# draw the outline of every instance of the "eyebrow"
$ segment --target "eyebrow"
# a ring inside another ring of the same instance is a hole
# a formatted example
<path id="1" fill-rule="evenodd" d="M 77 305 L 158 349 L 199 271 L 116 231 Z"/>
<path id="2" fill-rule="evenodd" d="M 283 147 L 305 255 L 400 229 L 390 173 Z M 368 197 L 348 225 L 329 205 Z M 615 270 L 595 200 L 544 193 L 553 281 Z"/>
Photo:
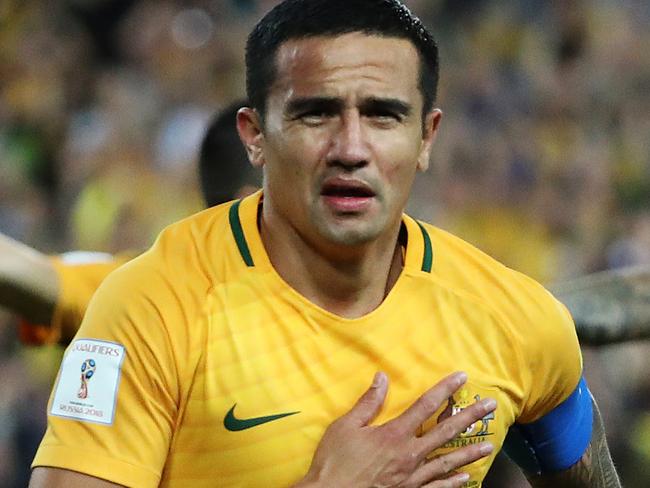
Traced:
<path id="1" fill-rule="evenodd" d="M 335 97 L 306 97 L 292 100 L 288 103 L 285 112 L 290 115 L 316 110 L 327 112 L 337 112 L 344 108 L 344 101 Z M 375 112 L 381 111 L 394 112 L 403 116 L 409 116 L 412 112 L 412 105 L 399 99 L 391 98 L 370 97 L 362 101 L 359 108 L 362 113 Z"/>
<path id="2" fill-rule="evenodd" d="M 334 97 L 307 97 L 303 98 L 298 98 L 290 101 L 287 105 L 285 112 L 289 115 L 293 115 L 314 110 L 317 110 L 329 112 L 335 112 L 340 110 L 343 108 L 344 104 L 341 99 Z"/>
<path id="3" fill-rule="evenodd" d="M 381 98 L 372 97 L 362 101 L 360 109 L 362 113 L 371 112 L 371 113 L 378 112 L 390 112 L 405 116 L 411 115 L 412 109 L 412 105 L 401 100 L 392 98 Z"/>

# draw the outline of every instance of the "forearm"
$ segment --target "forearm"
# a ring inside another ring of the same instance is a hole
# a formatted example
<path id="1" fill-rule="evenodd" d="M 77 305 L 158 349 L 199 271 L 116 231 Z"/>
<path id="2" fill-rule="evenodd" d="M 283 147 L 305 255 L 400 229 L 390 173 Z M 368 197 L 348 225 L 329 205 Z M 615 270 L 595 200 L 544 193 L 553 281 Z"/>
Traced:
<path id="1" fill-rule="evenodd" d="M 48 257 L 32 249 L 27 246 L 0 234 L 0 305 L 20 315 L 31 322 L 45 324 L 49 323 L 56 303 L 59 291 L 58 278 Z"/>
<path id="2" fill-rule="evenodd" d="M 636 267 L 597 273 L 564 283 L 558 284 L 550 289 L 568 307 L 574 319 L 578 335 L 582 344 L 596 345 L 650 338 L 650 267 Z"/>
<path id="3" fill-rule="evenodd" d="M 591 443 L 581 460 L 568 469 L 557 473 L 527 477 L 534 488 L 620 488 L 621 484 L 615 469 L 607 444 L 603 422 L 595 402 L 593 402 L 593 430 Z"/>

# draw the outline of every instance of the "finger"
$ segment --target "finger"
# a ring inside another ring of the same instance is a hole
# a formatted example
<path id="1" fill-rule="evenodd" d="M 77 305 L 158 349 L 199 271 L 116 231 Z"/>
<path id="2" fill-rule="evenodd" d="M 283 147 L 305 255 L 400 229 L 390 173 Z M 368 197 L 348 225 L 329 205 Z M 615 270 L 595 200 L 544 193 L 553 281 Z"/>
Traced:
<path id="1" fill-rule="evenodd" d="M 497 405 L 496 400 L 489 398 L 485 398 L 464 409 L 460 412 L 447 418 L 420 437 L 415 440 L 417 446 L 421 457 L 425 457 L 436 449 L 444 445 L 455 438 L 473 424 L 495 410 Z"/>
<path id="2" fill-rule="evenodd" d="M 388 386 L 388 379 L 386 374 L 382 372 L 377 372 L 370 387 L 359 399 L 354 406 L 344 417 L 348 421 L 357 426 L 363 426 L 367 425 L 376 417 L 384 403 L 386 397 Z"/>
<path id="3" fill-rule="evenodd" d="M 444 402 L 466 382 L 468 376 L 463 372 L 456 372 L 446 377 L 422 395 L 406 410 L 398 417 L 391 422 L 409 432 L 414 432 L 428 419 L 435 413 Z"/>
<path id="4" fill-rule="evenodd" d="M 442 480 L 438 480 L 424 485 L 419 485 L 423 488 L 460 488 L 464 486 L 467 481 L 469 481 L 470 477 L 467 473 L 459 473 L 451 476 Z"/>
<path id="5" fill-rule="evenodd" d="M 466 482 L 470 478 L 463 473 L 449 475 L 456 469 L 461 468 L 491 454 L 494 449 L 493 445 L 489 442 L 481 442 L 481 443 L 458 449 L 432 459 L 418 468 L 409 479 L 409 483 L 415 486 L 448 486 L 443 484 L 438 485 L 434 484 L 425 484 L 446 477 L 444 481 L 457 480 L 464 478 Z"/>

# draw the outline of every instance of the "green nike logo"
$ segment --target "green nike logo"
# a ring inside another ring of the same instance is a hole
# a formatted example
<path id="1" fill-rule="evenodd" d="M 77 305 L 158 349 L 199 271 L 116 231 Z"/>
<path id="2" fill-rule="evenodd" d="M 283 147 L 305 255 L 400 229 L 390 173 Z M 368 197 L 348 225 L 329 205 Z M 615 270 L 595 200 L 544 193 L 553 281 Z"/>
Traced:
<path id="1" fill-rule="evenodd" d="M 224 418 L 224 427 L 230 431 L 240 431 L 244 430 L 269 422 L 300 413 L 299 411 L 252 418 L 246 419 L 237 419 L 234 414 L 235 404 L 228 412 Z"/>

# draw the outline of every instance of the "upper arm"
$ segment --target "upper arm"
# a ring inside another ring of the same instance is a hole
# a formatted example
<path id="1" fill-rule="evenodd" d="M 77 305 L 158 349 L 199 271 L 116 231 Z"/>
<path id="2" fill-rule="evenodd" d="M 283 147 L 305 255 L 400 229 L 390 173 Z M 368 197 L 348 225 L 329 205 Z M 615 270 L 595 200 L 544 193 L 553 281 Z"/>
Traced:
<path id="1" fill-rule="evenodd" d="M 153 267 L 139 264 L 113 273 L 101 286 L 91 303 L 75 341 L 66 350 L 48 408 L 48 428 L 33 463 L 34 467 L 57 467 L 131 486 L 157 486 L 167 457 L 179 404 L 179 391 L 177 351 L 184 346 L 181 340 L 170 337 L 168 323 L 183 329 L 183 311 L 176 298 L 167 290 L 164 277 Z M 84 380 L 85 370 L 93 373 Z"/>
<path id="2" fill-rule="evenodd" d="M 515 424 L 510 428 L 504 444 L 504 449 L 510 458 L 514 461 L 529 475 L 535 475 L 562 471 L 574 465 L 583 457 L 589 446 L 592 439 L 593 425 L 593 410 L 592 397 L 583 378 L 568 398 L 551 411 L 536 421 L 526 424 Z"/>
<path id="3" fill-rule="evenodd" d="M 523 450 L 519 449 L 519 454 L 528 452 L 528 458 L 519 456 L 519 463 L 534 487 L 615 488 L 620 486 L 607 448 L 602 421 L 592 396 L 582 378 L 582 361 L 580 349 L 572 319 L 566 308 L 555 299 L 539 301 L 543 326 L 534 329 L 528 338 L 526 352 L 531 378 L 528 395 L 511 433 L 523 434 Z M 505 446 L 506 452 L 513 457 L 512 444 Z M 509 432 L 507 442 L 511 441 Z"/>
<path id="4" fill-rule="evenodd" d="M 577 462 L 564 470 L 550 473 L 538 474 L 526 473 L 530 483 L 534 488 L 561 488 L 565 487 L 580 488 L 620 488 L 621 484 L 609 452 L 606 440 L 604 425 L 596 404 L 592 398 L 593 424 L 592 437 L 588 448 Z"/>
<path id="5" fill-rule="evenodd" d="M 525 385 L 526 394 L 514 424 L 509 430 L 504 447 L 507 454 L 528 473 L 554 472 L 566 469 L 576 463 L 586 451 L 592 434 L 592 398 L 582 376 L 582 358 L 572 319 L 566 308 L 547 292 L 527 304 L 531 314 L 524 345 L 525 368 L 529 373 L 529 383 Z"/>
<path id="6" fill-rule="evenodd" d="M 29 485 L 29 488 L 113 488 L 123 486 L 94 477 L 73 471 L 47 467 L 38 467 L 33 470 Z"/>
<path id="7" fill-rule="evenodd" d="M 547 291 L 539 287 L 522 298 L 525 315 L 521 318 L 523 330 L 521 337 L 522 362 L 520 367 L 526 372 L 526 378 L 522 386 L 524 393 L 516 417 L 516 422 L 522 424 L 530 424 L 543 417 L 564 402 L 575 390 L 582 377 L 582 356 L 573 320 L 568 310 Z"/>

